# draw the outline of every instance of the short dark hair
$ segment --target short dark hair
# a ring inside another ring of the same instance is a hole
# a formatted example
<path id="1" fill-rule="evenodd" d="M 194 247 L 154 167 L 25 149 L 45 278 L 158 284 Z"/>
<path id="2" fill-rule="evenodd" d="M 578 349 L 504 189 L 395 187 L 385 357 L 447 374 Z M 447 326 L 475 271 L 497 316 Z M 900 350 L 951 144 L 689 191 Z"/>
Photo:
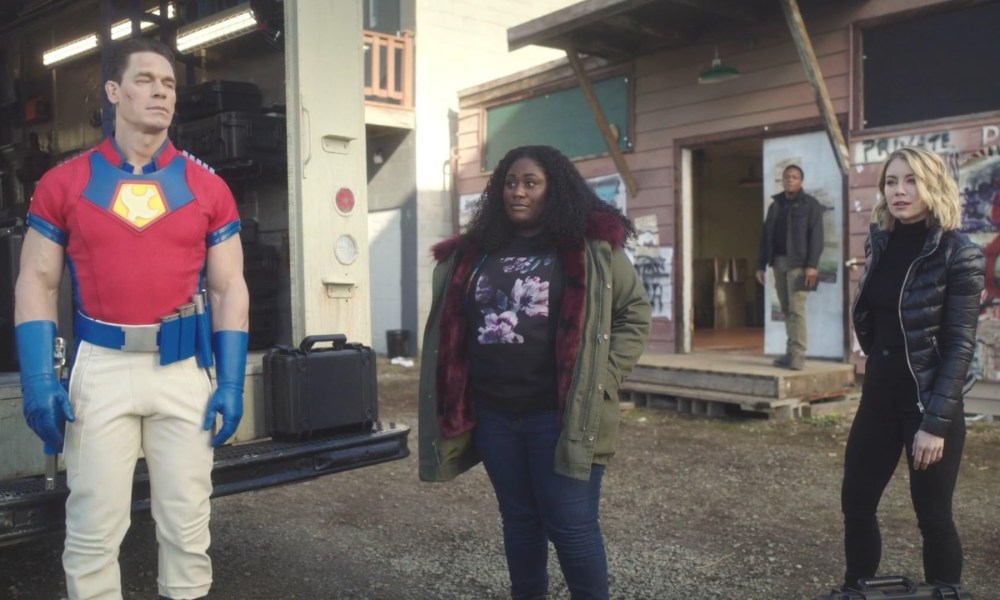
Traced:
<path id="1" fill-rule="evenodd" d="M 800 178 L 804 180 L 804 171 L 799 165 L 795 164 L 790 165 L 786 166 L 782 173 L 783 177 L 789 170 L 793 169 L 798 171 L 800 175 Z"/>
<path id="2" fill-rule="evenodd" d="M 121 84 L 123 75 L 127 67 L 132 54 L 147 52 L 155 53 L 162 56 L 173 65 L 174 61 L 174 54 L 167 45 L 153 38 L 139 37 L 141 38 L 130 38 L 118 43 L 112 48 L 108 68 L 108 79 Z"/>

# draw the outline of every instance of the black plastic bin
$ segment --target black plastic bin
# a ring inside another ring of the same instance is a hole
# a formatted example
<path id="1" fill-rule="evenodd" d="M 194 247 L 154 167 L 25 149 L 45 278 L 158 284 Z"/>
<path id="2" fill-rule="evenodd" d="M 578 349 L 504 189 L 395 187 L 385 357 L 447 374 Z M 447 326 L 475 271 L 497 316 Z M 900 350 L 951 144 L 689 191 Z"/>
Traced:
<path id="1" fill-rule="evenodd" d="M 410 334 L 408 330 L 400 329 L 386 331 L 387 349 L 388 358 L 406 357 L 410 356 L 409 339 Z"/>

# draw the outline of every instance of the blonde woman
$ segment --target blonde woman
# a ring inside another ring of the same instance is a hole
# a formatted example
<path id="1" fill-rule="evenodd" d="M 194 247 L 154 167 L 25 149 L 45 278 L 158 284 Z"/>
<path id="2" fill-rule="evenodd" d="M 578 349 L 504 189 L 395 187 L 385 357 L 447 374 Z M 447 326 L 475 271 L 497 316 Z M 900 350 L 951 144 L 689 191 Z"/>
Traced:
<path id="1" fill-rule="evenodd" d="M 878 181 L 879 195 L 866 248 L 867 262 L 854 303 L 853 320 L 859 344 L 867 356 L 866 373 L 861 402 L 847 443 L 841 505 L 845 521 L 846 587 L 856 587 L 858 579 L 875 576 L 881 558 L 881 541 L 876 513 L 882 495 L 898 463 L 903 448 L 910 468 L 910 492 L 923 542 L 924 577 L 929 582 L 960 583 L 963 558 L 961 544 L 952 516 L 952 500 L 964 445 L 963 392 L 975 346 L 979 299 L 984 285 L 984 259 L 980 248 L 958 231 L 961 213 L 957 186 L 940 157 L 922 148 L 906 147 L 893 152 L 884 163 Z"/>

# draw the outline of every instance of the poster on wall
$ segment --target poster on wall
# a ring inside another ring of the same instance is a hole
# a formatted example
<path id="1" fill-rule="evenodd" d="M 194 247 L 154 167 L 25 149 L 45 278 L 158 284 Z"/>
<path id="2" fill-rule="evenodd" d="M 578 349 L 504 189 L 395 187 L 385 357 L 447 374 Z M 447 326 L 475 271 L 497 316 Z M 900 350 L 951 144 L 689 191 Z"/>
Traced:
<path id="1" fill-rule="evenodd" d="M 764 140 L 763 163 L 764 182 L 763 197 L 765 215 L 773 196 L 782 191 L 782 174 L 787 165 L 796 164 L 804 171 L 803 191 L 815 197 L 823 206 L 824 247 L 819 264 L 819 284 L 817 290 L 809 294 L 806 309 L 806 321 L 808 334 L 807 357 L 840 359 L 844 358 L 843 231 L 843 180 L 827 136 L 823 131 Z M 784 320 L 775 289 L 773 271 L 768 268 L 765 295 L 765 354 L 780 355 L 786 351 L 786 334 Z"/>
<path id="2" fill-rule="evenodd" d="M 977 153 L 960 165 L 958 181 L 963 210 L 962 231 L 982 247 L 986 258 L 985 299 L 985 308 L 980 316 L 977 337 L 977 346 L 971 368 L 980 379 L 1000 380 L 1000 272 L 997 267 L 1000 250 L 1000 155 Z"/>
<path id="3" fill-rule="evenodd" d="M 635 217 L 634 221 L 637 237 L 626 242 L 625 251 L 637 270 L 652 305 L 652 316 L 672 320 L 673 316 L 672 300 L 673 296 L 672 278 L 673 262 L 673 247 L 661 246 L 658 231 L 657 216 L 654 214 Z"/>
<path id="4" fill-rule="evenodd" d="M 626 200 L 627 196 L 626 188 L 623 179 L 617 173 L 610 175 L 591 178 L 586 180 L 588 185 L 595 193 L 599 198 L 617 207 L 623 214 L 627 214 Z"/>
<path id="5" fill-rule="evenodd" d="M 652 307 L 652 317 L 672 320 L 673 315 L 672 300 L 673 295 L 672 280 L 673 258 L 673 247 L 639 247 L 635 259 L 635 265 L 645 288 Z"/>
<path id="6" fill-rule="evenodd" d="M 481 196 L 480 192 L 472 194 L 464 194 L 459 197 L 459 208 L 458 213 L 459 227 L 459 231 L 464 231 L 470 221 L 472 212 Z"/>

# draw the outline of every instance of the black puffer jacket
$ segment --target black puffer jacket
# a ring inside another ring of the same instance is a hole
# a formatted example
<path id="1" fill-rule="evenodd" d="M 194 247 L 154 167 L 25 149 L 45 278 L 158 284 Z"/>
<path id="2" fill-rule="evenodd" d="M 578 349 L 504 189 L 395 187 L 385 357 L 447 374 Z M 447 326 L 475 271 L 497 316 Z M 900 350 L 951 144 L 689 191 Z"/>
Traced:
<path id="1" fill-rule="evenodd" d="M 904 281 L 899 310 L 904 333 L 908 362 L 919 392 L 919 405 L 924 415 L 921 430 L 943 437 L 947 433 L 952 420 L 963 416 L 963 393 L 975 349 L 980 296 L 984 286 L 984 258 L 980 248 L 960 232 L 932 226 L 920 254 L 911 266 Z M 854 304 L 853 319 L 856 334 L 862 350 L 868 355 L 874 338 L 873 316 L 863 298 L 863 291 L 870 272 L 874 271 L 889 242 L 889 233 L 872 224 L 866 247 L 866 267 L 860 281 Z"/>

